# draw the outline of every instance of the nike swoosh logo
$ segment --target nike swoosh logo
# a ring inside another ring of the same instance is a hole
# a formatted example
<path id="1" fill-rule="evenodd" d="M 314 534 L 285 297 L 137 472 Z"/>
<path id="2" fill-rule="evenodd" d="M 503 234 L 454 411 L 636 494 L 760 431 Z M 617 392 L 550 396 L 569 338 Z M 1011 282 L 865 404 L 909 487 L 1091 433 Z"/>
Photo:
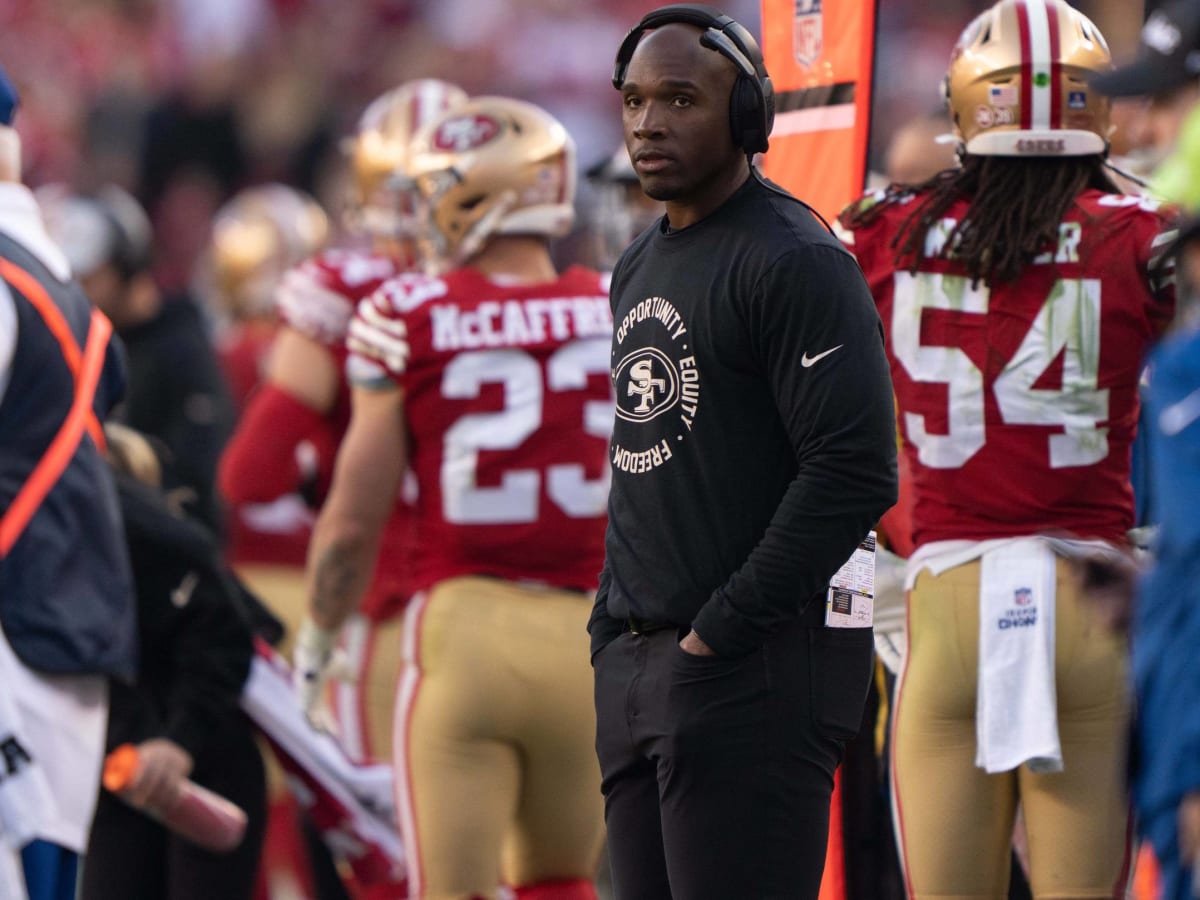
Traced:
<path id="1" fill-rule="evenodd" d="M 193 571 L 189 571 L 184 577 L 180 585 L 171 592 L 170 597 L 171 601 L 176 608 L 182 608 L 188 604 L 199 580 L 199 575 Z"/>
<path id="2" fill-rule="evenodd" d="M 825 357 L 842 348 L 845 345 L 838 345 L 811 357 L 806 353 L 802 356 L 801 365 L 806 368 L 810 367 Z"/>
<path id="3" fill-rule="evenodd" d="M 1158 423 L 1161 430 L 1166 436 L 1176 436 L 1200 417 L 1200 388 L 1177 402 L 1163 409 L 1160 414 Z"/>

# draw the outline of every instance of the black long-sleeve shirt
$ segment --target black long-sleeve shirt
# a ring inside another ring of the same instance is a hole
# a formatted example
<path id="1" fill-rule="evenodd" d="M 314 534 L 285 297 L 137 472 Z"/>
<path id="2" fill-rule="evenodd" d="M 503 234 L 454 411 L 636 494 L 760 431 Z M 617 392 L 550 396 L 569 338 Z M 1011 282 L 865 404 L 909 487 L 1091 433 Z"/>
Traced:
<path id="1" fill-rule="evenodd" d="M 232 429 L 233 413 L 227 385 L 205 329 L 200 310 L 188 296 L 179 296 L 165 300 L 161 312 L 150 320 L 119 332 L 128 353 L 129 379 L 125 402 L 118 412 L 118 419 L 131 427 L 161 441 L 169 453 L 164 469 L 165 488 L 186 487 L 196 491 L 196 500 L 187 507 L 210 529 L 219 533 L 222 521 L 215 487 L 217 462 Z"/>
<path id="2" fill-rule="evenodd" d="M 136 580 L 140 650 L 138 681 L 134 684 L 112 683 L 108 747 L 165 735 L 196 757 L 239 711 L 239 697 L 253 657 L 252 636 L 258 606 L 224 570 L 214 538 L 199 525 L 172 512 L 157 492 L 119 474 L 117 479 L 127 540 Z"/>
<path id="3" fill-rule="evenodd" d="M 817 597 L 883 512 L 895 502 L 897 486 L 893 396 L 878 314 L 856 262 L 801 204 L 751 178 L 717 210 L 691 227 L 666 233 L 664 220 L 639 237 L 616 264 L 611 291 L 614 325 L 612 369 L 617 398 L 605 566 L 589 627 L 593 655 L 620 632 L 627 618 L 692 627 L 718 655 L 736 656 L 748 652 Z"/>

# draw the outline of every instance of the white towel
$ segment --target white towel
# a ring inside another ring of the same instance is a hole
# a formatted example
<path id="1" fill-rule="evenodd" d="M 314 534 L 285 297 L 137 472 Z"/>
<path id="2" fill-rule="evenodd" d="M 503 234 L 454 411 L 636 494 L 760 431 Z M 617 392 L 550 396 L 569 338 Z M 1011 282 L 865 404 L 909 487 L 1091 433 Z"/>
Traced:
<path id="1" fill-rule="evenodd" d="M 1063 765 L 1057 722 L 1055 675 L 1055 612 L 1056 558 L 1045 542 L 1033 538 L 1009 542 L 985 552 L 981 558 L 979 660 L 976 724 L 977 738 L 976 765 L 990 773 L 1010 771 L 1025 763 L 1034 772 L 1061 772 Z"/>

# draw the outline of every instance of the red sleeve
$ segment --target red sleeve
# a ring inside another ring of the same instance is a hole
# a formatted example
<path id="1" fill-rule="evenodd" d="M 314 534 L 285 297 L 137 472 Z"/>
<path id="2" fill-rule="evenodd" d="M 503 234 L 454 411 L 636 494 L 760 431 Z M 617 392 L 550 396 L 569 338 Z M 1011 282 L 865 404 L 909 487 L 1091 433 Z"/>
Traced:
<path id="1" fill-rule="evenodd" d="M 1151 324 L 1155 340 L 1159 339 L 1170 325 L 1175 315 L 1176 303 L 1176 268 L 1175 251 L 1179 233 L 1178 229 L 1179 217 L 1178 211 L 1172 207 L 1164 207 L 1154 220 L 1154 226 L 1148 237 L 1143 239 L 1147 259 L 1145 265 L 1153 301 L 1150 312 Z"/>
<path id="2" fill-rule="evenodd" d="M 318 496 L 323 496 L 329 484 L 340 435 L 328 419 L 275 385 L 266 383 L 254 394 L 222 456 L 219 469 L 219 488 L 226 500 L 235 505 L 269 502 L 287 494 L 316 487 Z"/>

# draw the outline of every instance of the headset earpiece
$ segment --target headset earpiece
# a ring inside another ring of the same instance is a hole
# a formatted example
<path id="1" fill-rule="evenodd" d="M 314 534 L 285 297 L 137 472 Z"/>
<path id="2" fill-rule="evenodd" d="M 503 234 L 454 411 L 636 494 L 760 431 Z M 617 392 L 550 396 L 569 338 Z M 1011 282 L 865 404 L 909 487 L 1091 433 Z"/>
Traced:
<path id="1" fill-rule="evenodd" d="M 739 71 L 730 98 L 730 124 L 733 143 L 749 156 L 766 151 L 774 116 L 774 100 L 773 87 L 756 41 L 744 27 L 715 8 L 699 4 L 677 4 L 651 11 L 625 36 L 616 55 L 613 78 L 614 87 L 620 89 L 624 82 L 629 63 L 642 36 L 647 31 L 672 23 L 686 23 L 702 28 L 701 44 L 730 60 Z"/>

